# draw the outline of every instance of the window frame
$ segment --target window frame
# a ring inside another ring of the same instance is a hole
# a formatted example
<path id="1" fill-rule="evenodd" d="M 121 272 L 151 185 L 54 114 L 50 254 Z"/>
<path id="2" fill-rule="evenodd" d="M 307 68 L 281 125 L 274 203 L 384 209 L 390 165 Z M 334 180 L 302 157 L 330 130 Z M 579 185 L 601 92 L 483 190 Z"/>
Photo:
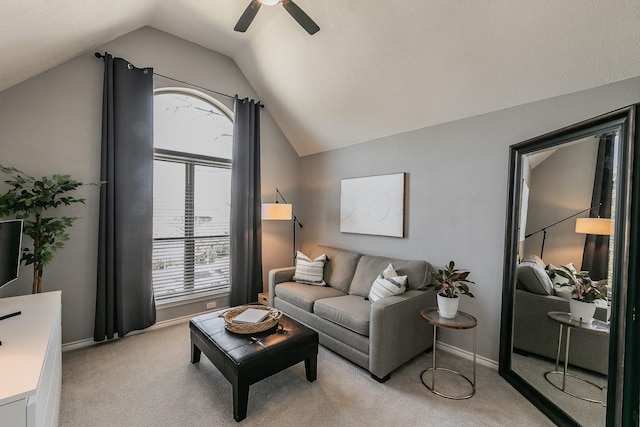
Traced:
<path id="1" fill-rule="evenodd" d="M 153 160 L 179 163 L 185 166 L 186 179 L 185 186 L 185 196 L 189 192 L 194 193 L 194 179 L 196 166 L 214 167 L 227 169 L 231 169 L 232 159 L 190 153 L 158 148 L 154 147 Z M 234 120 L 232 111 L 218 100 L 199 91 L 188 88 L 174 87 L 167 87 L 154 89 L 154 95 L 171 94 L 192 96 L 210 104 L 226 116 L 233 125 Z M 230 289 L 214 289 L 195 293 L 163 298 L 156 301 L 156 306 L 167 307 L 176 306 L 208 299 L 215 295 L 217 296 L 229 293 Z M 152 238 L 152 246 L 156 241 L 179 240 L 184 240 L 186 246 L 190 237 L 192 246 L 198 238 L 225 237 L 227 236 L 185 236 L 181 238 Z M 190 220 L 194 222 L 193 207 L 193 197 L 185 197 L 185 213 L 191 212 Z M 190 229 L 193 234 L 194 228 L 186 226 L 189 220 L 185 214 L 185 232 Z"/>

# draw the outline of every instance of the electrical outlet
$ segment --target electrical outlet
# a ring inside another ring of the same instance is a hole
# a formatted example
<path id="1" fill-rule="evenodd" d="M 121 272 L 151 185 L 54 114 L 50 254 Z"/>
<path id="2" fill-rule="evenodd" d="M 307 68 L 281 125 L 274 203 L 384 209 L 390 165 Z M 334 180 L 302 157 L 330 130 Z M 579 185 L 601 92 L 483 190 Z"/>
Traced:
<path id="1" fill-rule="evenodd" d="M 216 301 L 211 301 L 206 304 L 206 308 L 209 309 L 215 308 L 217 305 Z"/>

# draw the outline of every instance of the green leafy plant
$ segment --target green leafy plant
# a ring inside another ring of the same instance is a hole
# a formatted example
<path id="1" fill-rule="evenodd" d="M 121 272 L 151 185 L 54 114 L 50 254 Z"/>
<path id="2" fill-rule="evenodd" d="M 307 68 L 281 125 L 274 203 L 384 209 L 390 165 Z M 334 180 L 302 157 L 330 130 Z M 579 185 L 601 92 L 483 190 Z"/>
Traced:
<path id="1" fill-rule="evenodd" d="M 64 242 L 70 238 L 65 229 L 71 226 L 77 217 L 61 217 L 45 216 L 48 210 L 63 205 L 67 206 L 78 203 L 85 204 L 85 199 L 73 197 L 67 194 L 85 184 L 66 175 L 55 174 L 50 177 L 34 178 L 15 168 L 0 165 L 0 171 L 9 176 L 4 182 L 10 187 L 8 191 L 0 196 L 0 217 L 11 216 L 24 220 L 23 233 L 33 239 L 33 250 L 24 247 L 21 260 L 26 265 L 33 264 L 33 276 L 32 293 L 42 293 L 42 285 L 43 269 L 53 258 L 55 252 L 64 247 Z"/>
<path id="2" fill-rule="evenodd" d="M 593 303 L 597 299 L 601 299 L 606 300 L 607 289 L 606 288 L 606 281 L 594 282 L 589 276 L 587 271 L 576 272 L 564 266 L 555 269 L 555 273 L 567 279 L 569 281 L 561 286 L 571 286 L 573 287 L 572 291 L 573 299 L 588 303 Z"/>
<path id="3" fill-rule="evenodd" d="M 459 293 L 471 297 L 475 297 L 470 291 L 468 284 L 475 284 L 467 278 L 471 272 L 455 269 L 455 261 L 451 261 L 444 269 L 437 270 L 439 271 L 432 276 L 435 282 L 427 286 L 432 288 L 441 295 L 448 298 L 456 298 Z"/>

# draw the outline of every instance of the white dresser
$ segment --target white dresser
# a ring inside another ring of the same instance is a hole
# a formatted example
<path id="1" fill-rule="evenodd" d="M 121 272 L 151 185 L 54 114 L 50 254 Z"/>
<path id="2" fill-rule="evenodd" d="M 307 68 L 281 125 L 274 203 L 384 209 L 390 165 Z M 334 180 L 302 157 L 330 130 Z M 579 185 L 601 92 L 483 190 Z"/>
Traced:
<path id="1" fill-rule="evenodd" d="M 15 427 L 58 426 L 62 374 L 61 333 L 61 291 L 38 294 L 0 299 L 0 317 L 18 311 L 23 314 L 0 321 L 0 394 L 0 427 Z"/>

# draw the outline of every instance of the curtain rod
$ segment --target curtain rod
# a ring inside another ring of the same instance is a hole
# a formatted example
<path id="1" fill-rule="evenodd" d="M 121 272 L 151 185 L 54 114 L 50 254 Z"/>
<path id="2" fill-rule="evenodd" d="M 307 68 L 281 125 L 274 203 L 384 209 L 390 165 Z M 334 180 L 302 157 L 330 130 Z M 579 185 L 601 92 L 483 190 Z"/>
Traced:
<path id="1" fill-rule="evenodd" d="M 194 84 L 181 80 L 164 75 L 159 73 L 153 72 L 153 76 L 154 75 L 168 79 L 177 82 L 184 84 L 203 90 L 227 97 L 231 99 L 235 99 L 235 96 L 230 95 L 210 89 Z M 100 59 L 104 59 L 105 55 L 95 51 L 95 56 Z M 261 108 L 265 108 L 262 102 L 258 101 Z"/>

